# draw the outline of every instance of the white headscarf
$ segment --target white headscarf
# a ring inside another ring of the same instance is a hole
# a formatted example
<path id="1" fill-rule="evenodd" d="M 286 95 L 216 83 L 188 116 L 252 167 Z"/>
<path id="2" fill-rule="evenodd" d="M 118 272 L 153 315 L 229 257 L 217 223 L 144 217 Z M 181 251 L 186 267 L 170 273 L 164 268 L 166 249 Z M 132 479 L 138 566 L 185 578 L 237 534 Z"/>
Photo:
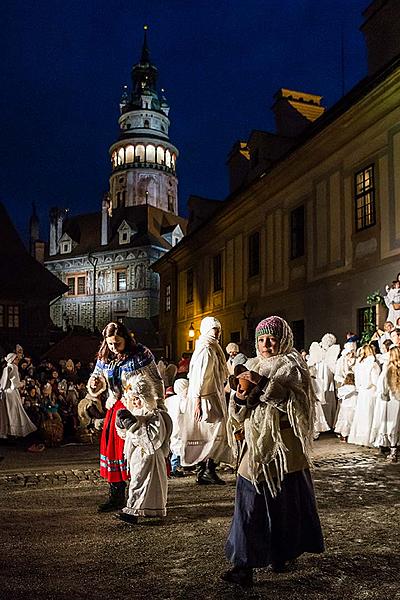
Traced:
<path id="1" fill-rule="evenodd" d="M 209 316 L 202 319 L 200 326 L 200 336 L 197 341 L 190 364 L 190 371 L 194 368 L 195 363 L 200 351 L 207 347 L 212 347 L 216 353 L 222 375 L 223 380 L 226 380 L 228 376 L 228 372 L 226 364 L 226 359 L 223 351 L 218 341 L 218 337 L 212 329 L 217 328 L 221 332 L 221 323 L 214 317 Z M 190 378 L 190 372 L 189 373 L 189 380 Z"/>

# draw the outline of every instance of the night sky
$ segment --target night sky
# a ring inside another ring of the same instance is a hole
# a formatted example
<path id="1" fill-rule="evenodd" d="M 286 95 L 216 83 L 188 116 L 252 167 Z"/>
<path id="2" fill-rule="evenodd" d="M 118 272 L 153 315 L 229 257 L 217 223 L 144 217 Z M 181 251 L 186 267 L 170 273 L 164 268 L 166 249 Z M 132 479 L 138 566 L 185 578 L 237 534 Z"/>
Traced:
<path id="1" fill-rule="evenodd" d="M 341 37 L 342 30 L 345 63 L 344 82 L 346 92 L 366 74 L 366 55 L 363 37 L 359 29 L 368 0 L 117 0 L 6 0 L 2 7 L 0 84 L 0 130 L 1 134 L 0 197 L 22 235 L 26 236 L 32 201 L 36 203 L 40 217 L 41 237 L 48 239 L 48 209 L 56 205 L 69 208 L 72 214 L 99 210 L 103 193 L 107 190 L 110 171 L 108 148 L 118 138 L 118 105 L 123 85 L 130 84 L 130 69 L 139 59 L 143 38 L 143 24 L 149 24 L 148 38 L 152 61 L 159 69 L 159 87 L 164 87 L 171 107 L 170 140 L 180 151 L 178 162 L 180 209 L 185 216 L 187 198 L 191 193 L 222 200 L 228 193 L 227 155 L 236 139 L 247 139 L 252 129 L 275 130 L 271 107 L 274 94 L 281 86 L 323 95 L 323 105 L 330 106 L 342 96 Z"/>

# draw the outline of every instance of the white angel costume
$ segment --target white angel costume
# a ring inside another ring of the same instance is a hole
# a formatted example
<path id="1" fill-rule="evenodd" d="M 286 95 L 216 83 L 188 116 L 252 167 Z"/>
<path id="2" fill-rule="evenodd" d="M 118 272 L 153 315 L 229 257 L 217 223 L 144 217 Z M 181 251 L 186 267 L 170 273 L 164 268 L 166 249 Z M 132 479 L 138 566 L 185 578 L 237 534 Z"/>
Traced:
<path id="1" fill-rule="evenodd" d="M 371 437 L 371 441 L 377 447 L 394 447 L 400 445 L 400 395 L 393 392 L 389 387 L 387 379 L 387 365 L 385 365 L 377 383 L 377 403 L 376 418 L 374 418 L 374 424 L 376 427 L 376 432 Z"/>
<path id="2" fill-rule="evenodd" d="M 168 413 L 172 421 L 173 426 L 170 444 L 170 448 L 173 455 L 180 457 L 182 453 L 182 443 L 179 425 L 179 415 L 183 413 L 186 405 L 187 393 L 189 383 L 187 379 L 179 378 L 175 382 L 173 387 L 175 394 L 166 398 L 165 402 Z"/>
<path id="3" fill-rule="evenodd" d="M 334 381 L 334 374 L 337 360 L 340 350 L 340 346 L 336 343 L 336 339 L 333 334 L 327 333 L 322 338 L 320 343 L 314 342 L 311 344 L 309 353 L 308 366 L 315 368 L 314 375 L 317 385 L 320 389 L 320 400 L 326 421 L 330 429 L 333 429 L 336 414 L 337 404 Z"/>
<path id="4" fill-rule="evenodd" d="M 132 377 L 124 394 L 124 402 L 128 409 L 135 416 L 135 423 L 127 430 L 116 427 L 118 434 L 125 439 L 124 454 L 127 461 L 130 478 L 127 504 L 122 512 L 135 516 L 142 516 L 161 517 L 166 515 L 167 491 L 167 485 L 166 458 L 169 453 L 169 442 L 172 430 L 172 422 L 167 412 L 157 407 L 157 393 L 153 386 L 152 381 L 138 373 Z M 142 408 L 134 408 L 133 398 L 138 398 L 142 404 Z"/>
<path id="5" fill-rule="evenodd" d="M 2 424 L 0 437 L 7 437 L 7 435 L 19 437 L 24 437 L 36 430 L 37 428 L 32 422 L 24 409 L 19 390 L 21 383 L 17 366 L 13 362 L 17 356 L 15 353 L 9 353 L 6 358 L 7 364 L 3 371 L 0 383 L 0 387 L 3 391 L 3 398 L 2 402 L 4 402 L 3 412 L 6 412 L 8 419 L 6 423 Z"/>
<path id="6" fill-rule="evenodd" d="M 357 346 L 356 342 L 346 342 L 342 351 L 337 361 L 335 366 L 334 379 L 337 386 L 342 386 L 345 379 L 348 373 L 354 373 L 354 368 L 356 361 L 356 352 Z"/>
<path id="7" fill-rule="evenodd" d="M 385 303 L 388 309 L 388 315 L 386 320 L 392 322 L 394 326 L 396 326 L 397 320 L 400 316 L 400 308 L 395 308 L 400 306 L 400 288 L 392 288 L 387 291 L 387 293 L 384 297 Z"/>
<path id="8" fill-rule="evenodd" d="M 357 361 L 354 368 L 355 384 L 358 394 L 354 417 L 349 436 L 347 441 L 350 443 L 367 446 L 371 446 L 371 436 L 373 424 L 376 400 L 376 388 L 380 372 L 380 367 L 374 356 L 368 356 L 361 361 Z"/>
<path id="9" fill-rule="evenodd" d="M 346 384 L 340 386 L 337 392 L 340 403 L 340 405 L 335 428 L 335 432 L 341 435 L 342 437 L 347 438 L 349 435 L 354 417 L 355 410 L 357 399 L 357 391 L 355 385 Z"/>

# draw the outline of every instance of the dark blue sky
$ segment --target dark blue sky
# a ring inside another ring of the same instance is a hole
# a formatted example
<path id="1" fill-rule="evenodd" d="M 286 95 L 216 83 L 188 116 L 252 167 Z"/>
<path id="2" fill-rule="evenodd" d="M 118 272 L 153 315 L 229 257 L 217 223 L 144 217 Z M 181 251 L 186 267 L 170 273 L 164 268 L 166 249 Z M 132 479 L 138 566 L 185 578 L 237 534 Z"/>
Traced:
<path id="1" fill-rule="evenodd" d="M 366 55 L 362 34 L 358 31 L 368 0 L 87 0 L 8 0 L 2 5 L 0 127 L 0 195 L 19 230 L 25 235 L 32 201 L 36 201 L 41 221 L 41 236 L 48 238 L 48 209 L 54 205 L 69 207 L 72 214 L 99 210 L 103 192 L 107 191 L 110 168 L 108 148 L 117 138 L 118 104 L 123 84 L 130 83 L 130 69 L 139 58 L 143 37 L 143 24 L 149 23 L 149 44 L 153 61 L 159 69 L 159 86 L 164 88 L 171 107 L 171 141 L 181 150 L 178 162 L 180 204 L 183 215 L 189 193 L 221 199 L 228 194 L 226 156 L 236 139 L 246 139 L 252 128 L 274 130 L 271 108 L 273 95 L 280 86 L 322 94 L 325 105 L 330 106 L 340 98 L 342 90 L 340 40 L 343 30 L 346 92 L 366 74 Z"/>

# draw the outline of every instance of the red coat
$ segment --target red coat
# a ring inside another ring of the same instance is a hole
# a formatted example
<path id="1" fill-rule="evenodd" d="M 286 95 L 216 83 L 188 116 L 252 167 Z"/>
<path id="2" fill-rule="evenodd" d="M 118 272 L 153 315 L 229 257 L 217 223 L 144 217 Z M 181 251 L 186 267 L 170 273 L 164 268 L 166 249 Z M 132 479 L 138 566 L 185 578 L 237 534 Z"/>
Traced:
<path id="1" fill-rule="evenodd" d="M 124 409 L 125 407 L 121 401 L 117 400 L 113 406 L 107 410 L 106 416 L 104 422 L 100 443 L 100 475 L 109 482 L 115 483 L 128 480 L 127 465 L 123 452 L 124 446 L 124 440 L 118 436 L 115 425 L 116 414 L 119 409 Z"/>

